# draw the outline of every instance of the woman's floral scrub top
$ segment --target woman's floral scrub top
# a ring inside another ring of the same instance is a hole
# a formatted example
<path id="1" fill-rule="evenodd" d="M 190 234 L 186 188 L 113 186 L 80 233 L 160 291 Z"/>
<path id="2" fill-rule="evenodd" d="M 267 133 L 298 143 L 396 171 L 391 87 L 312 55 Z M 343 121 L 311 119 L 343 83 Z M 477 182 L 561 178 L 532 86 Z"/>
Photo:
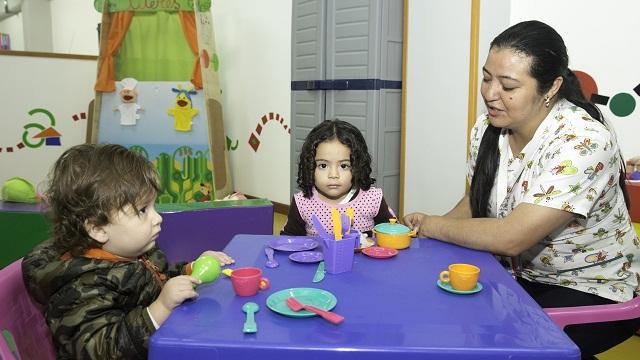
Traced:
<path id="1" fill-rule="evenodd" d="M 508 131 L 503 129 L 499 139 L 500 164 L 490 199 L 489 217 L 505 217 L 519 204 L 524 202 L 571 212 L 576 215 L 575 220 L 551 234 L 517 258 L 507 259 L 511 267 L 519 276 L 531 281 L 560 285 L 591 293 L 617 301 L 626 301 L 632 298 L 640 279 L 640 243 L 631 223 L 622 193 L 618 187 L 621 159 L 615 136 L 604 125 L 590 117 L 584 110 L 565 100 L 560 100 L 541 124 L 532 139 L 518 155 L 512 154 L 508 143 Z M 472 178 L 481 139 L 489 123 L 487 114 L 479 117 L 472 131 L 471 136 L 468 179 Z"/>

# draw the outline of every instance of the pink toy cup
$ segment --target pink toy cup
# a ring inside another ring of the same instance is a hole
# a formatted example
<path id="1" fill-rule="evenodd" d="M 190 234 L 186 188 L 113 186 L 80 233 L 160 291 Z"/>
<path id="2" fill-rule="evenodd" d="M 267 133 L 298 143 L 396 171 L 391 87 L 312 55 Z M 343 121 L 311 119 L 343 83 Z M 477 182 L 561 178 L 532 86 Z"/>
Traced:
<path id="1" fill-rule="evenodd" d="M 237 296 L 252 296 L 257 294 L 258 290 L 263 290 L 269 288 L 269 279 L 262 277 L 262 270 L 255 267 L 245 267 L 234 269 L 230 276 L 232 285 Z"/>

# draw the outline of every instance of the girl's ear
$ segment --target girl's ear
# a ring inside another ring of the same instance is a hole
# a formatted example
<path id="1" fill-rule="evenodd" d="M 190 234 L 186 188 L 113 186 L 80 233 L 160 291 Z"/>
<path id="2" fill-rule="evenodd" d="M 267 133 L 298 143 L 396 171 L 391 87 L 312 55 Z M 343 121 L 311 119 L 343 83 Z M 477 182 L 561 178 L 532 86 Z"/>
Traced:
<path id="1" fill-rule="evenodd" d="M 98 226 L 88 220 L 85 220 L 84 227 L 90 237 L 96 241 L 102 244 L 106 243 L 109 239 L 109 237 L 103 226 Z"/>

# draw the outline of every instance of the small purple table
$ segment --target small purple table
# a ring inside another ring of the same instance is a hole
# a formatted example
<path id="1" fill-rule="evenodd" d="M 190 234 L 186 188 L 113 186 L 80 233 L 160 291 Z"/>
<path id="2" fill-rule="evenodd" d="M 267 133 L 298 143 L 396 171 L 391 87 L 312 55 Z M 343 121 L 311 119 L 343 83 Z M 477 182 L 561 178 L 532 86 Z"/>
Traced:
<path id="1" fill-rule="evenodd" d="M 210 250 L 221 251 L 236 234 L 273 234 L 273 206 L 271 202 L 265 199 L 251 199 L 247 200 L 219 201 L 199 203 L 177 204 L 160 204 L 156 207 L 163 217 L 162 230 L 157 240 L 157 246 L 162 249 L 170 262 L 183 261 L 191 261 L 197 258 L 203 251 Z"/>
<path id="2" fill-rule="evenodd" d="M 547 316 L 490 254 L 467 249 L 430 239 L 413 239 L 412 246 L 390 259 L 375 259 L 356 253 L 352 271 L 336 275 L 328 274 L 321 283 L 311 283 L 317 264 L 301 264 L 288 260 L 289 253 L 275 251 L 280 267 L 271 269 L 265 267 L 264 246 L 274 236 L 260 235 L 236 235 L 224 250 L 236 259 L 236 266 L 258 266 L 271 283 L 271 288 L 251 297 L 235 297 L 229 279 L 223 276 L 214 282 L 198 287 L 199 297 L 176 308 L 170 317 L 151 338 L 149 359 L 301 359 L 305 360 L 322 359 L 404 359 L 580 359 L 579 349 Z M 290 318 L 271 311 L 266 305 L 266 298 L 276 291 L 293 287 L 315 287 L 330 291 L 339 299 L 334 311 L 347 318 L 341 325 L 333 325 L 319 317 L 305 318 Z M 451 263 L 458 262 L 473 263 L 481 268 L 480 281 L 485 289 L 473 295 L 457 295 L 443 291 L 436 284 L 439 273 Z M 249 300 L 258 303 L 261 309 L 255 316 L 259 332 L 245 335 L 242 331 L 245 316 L 240 307 Z"/>

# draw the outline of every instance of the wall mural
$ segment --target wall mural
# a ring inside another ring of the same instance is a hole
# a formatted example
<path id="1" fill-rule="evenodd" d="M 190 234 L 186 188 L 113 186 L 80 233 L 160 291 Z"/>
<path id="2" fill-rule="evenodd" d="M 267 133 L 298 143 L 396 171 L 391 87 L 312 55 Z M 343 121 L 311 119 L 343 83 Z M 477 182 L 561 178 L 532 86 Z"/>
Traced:
<path id="1" fill-rule="evenodd" d="M 61 146 L 62 142 L 61 140 L 62 134 L 55 129 L 56 123 L 55 116 L 49 110 L 42 108 L 34 108 L 28 112 L 29 115 L 39 119 L 44 117 L 44 119 L 37 122 L 32 122 L 28 123 L 23 126 L 24 131 L 22 134 L 21 140 L 16 142 L 15 144 L 0 146 L 0 153 L 12 153 L 17 150 L 28 149 L 35 149 L 43 146 Z M 86 120 L 86 112 L 75 113 L 72 118 L 74 122 L 81 120 Z"/>
<path id="2" fill-rule="evenodd" d="M 601 105 L 608 106 L 611 111 L 615 116 L 622 117 L 626 117 L 633 113 L 636 107 L 636 100 L 629 92 L 620 92 L 611 97 L 598 93 L 598 88 L 596 82 L 588 73 L 581 71 L 574 71 L 579 80 L 586 99 L 590 99 L 593 103 Z M 640 83 L 632 90 L 640 97 Z"/>
<path id="3" fill-rule="evenodd" d="M 257 125 L 255 131 L 251 133 L 248 142 L 252 149 L 257 152 L 261 142 L 259 138 L 263 128 L 267 123 L 269 121 L 273 121 L 278 122 L 290 136 L 291 131 L 290 127 L 284 123 L 284 118 L 278 113 L 270 112 L 262 116 Z"/>
<path id="4" fill-rule="evenodd" d="M 164 191 L 157 199 L 162 203 L 179 203 L 220 199 L 231 194 L 231 173 L 229 169 L 227 151 L 236 148 L 239 141 L 228 138 L 224 133 L 224 123 L 218 75 L 220 60 L 216 52 L 210 0 L 139 1 L 123 0 L 95 0 L 94 7 L 102 13 L 102 40 L 108 43 L 101 49 L 96 86 L 98 107 L 93 121 L 98 125 L 89 130 L 91 140 L 100 143 L 118 143 L 144 153 L 156 166 L 160 175 Z"/>
<path id="5" fill-rule="evenodd" d="M 199 109 L 203 108 L 204 101 L 202 91 L 194 90 L 192 84 L 185 82 L 135 81 L 131 78 L 116 82 L 116 89 L 135 89 L 135 94 L 126 93 L 132 98 L 125 98 L 121 92 L 102 93 L 102 102 L 101 120 L 99 124 L 98 142 L 113 142 L 121 144 L 141 154 L 152 162 L 159 174 L 162 190 L 157 199 L 158 203 L 179 203 L 213 201 L 213 162 L 211 158 L 205 122 Z M 122 122 L 122 111 L 115 111 L 122 104 L 136 104 L 136 110 L 131 112 L 131 118 L 141 115 L 133 121 Z"/>
<path id="6" fill-rule="evenodd" d="M 213 165 L 209 158 L 208 147 L 204 146 L 176 146 L 172 151 L 172 146 L 147 144 L 148 145 L 132 145 L 128 147 L 150 160 L 158 171 L 162 191 L 158 194 L 157 203 L 173 203 L 202 202 L 212 200 L 211 194 L 213 181 L 212 172 Z"/>

